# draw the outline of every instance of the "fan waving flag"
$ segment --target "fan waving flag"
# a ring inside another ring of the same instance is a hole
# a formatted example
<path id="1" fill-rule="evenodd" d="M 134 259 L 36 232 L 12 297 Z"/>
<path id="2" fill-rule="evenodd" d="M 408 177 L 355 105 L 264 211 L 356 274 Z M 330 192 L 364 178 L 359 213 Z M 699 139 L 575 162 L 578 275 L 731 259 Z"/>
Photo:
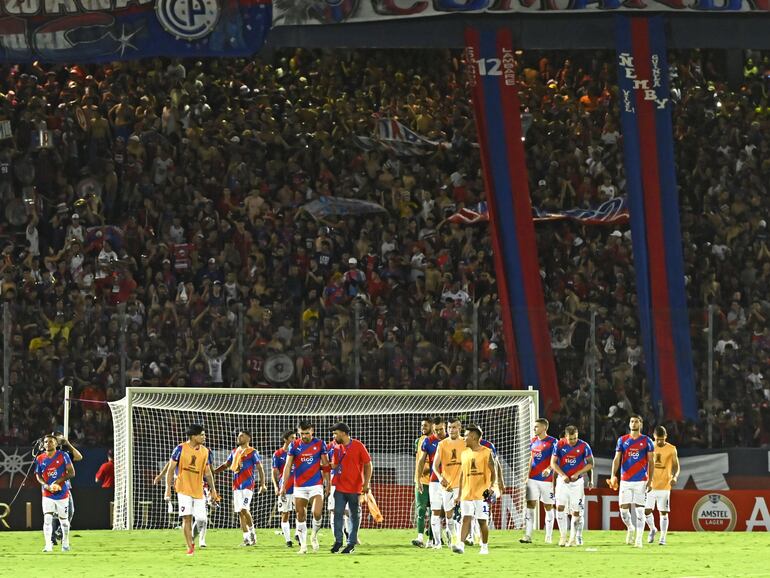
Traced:
<path id="1" fill-rule="evenodd" d="M 616 16 L 616 36 L 621 118 L 630 216 L 640 322 L 648 380 L 654 403 L 662 402 L 668 420 L 698 419 L 685 288 L 677 186 L 675 171 L 668 68 L 662 17 L 632 18 Z"/>
<path id="2" fill-rule="evenodd" d="M 514 388 L 532 386 L 540 389 L 540 396 L 546 409 L 554 410 L 560 408 L 560 399 L 542 288 L 523 143 L 519 101 L 514 73 L 514 53 L 510 31 L 502 30 L 497 32 L 468 29 L 466 33 L 466 56 L 485 181 L 497 280 L 502 310 L 506 351 Z"/>

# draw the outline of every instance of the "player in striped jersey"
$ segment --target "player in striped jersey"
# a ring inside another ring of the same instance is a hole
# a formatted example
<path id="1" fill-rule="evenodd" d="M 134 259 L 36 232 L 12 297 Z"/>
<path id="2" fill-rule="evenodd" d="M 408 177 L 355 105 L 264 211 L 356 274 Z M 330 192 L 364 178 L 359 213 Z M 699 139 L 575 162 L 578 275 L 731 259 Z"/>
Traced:
<path id="1" fill-rule="evenodd" d="M 646 498 L 645 509 L 646 520 L 650 530 L 648 537 L 648 543 L 653 543 L 657 531 L 654 520 L 654 508 L 658 508 L 660 519 L 660 534 L 659 545 L 665 545 L 669 522 L 668 514 L 670 510 L 670 494 L 673 485 L 677 483 L 680 467 L 677 451 L 675 446 L 667 442 L 667 432 L 664 426 L 657 426 L 654 432 L 655 445 L 653 457 L 654 466 L 650 473 Z"/>
<path id="2" fill-rule="evenodd" d="M 44 552 L 52 552 L 53 518 L 55 514 L 58 518 L 62 529 L 62 552 L 70 551 L 69 536 L 70 527 L 69 516 L 69 500 L 70 484 L 69 480 L 75 477 L 75 470 L 69 455 L 57 448 L 57 439 L 54 433 L 44 436 L 44 445 L 45 451 L 37 456 L 35 462 L 35 473 L 37 481 L 41 484 L 42 498 L 42 509 L 44 516 L 44 523 L 43 527 L 45 541 Z"/>
<path id="3" fill-rule="evenodd" d="M 529 474 L 526 483 L 526 500 L 525 535 L 520 539 L 520 543 L 532 543 L 531 538 L 536 507 L 539 501 L 543 503 L 545 510 L 545 543 L 552 543 L 552 536 L 554 521 L 554 477 L 551 465 L 551 458 L 558 440 L 547 434 L 549 423 L 546 418 L 538 418 L 535 422 L 534 430 L 535 436 L 531 439 L 530 446 L 531 453 Z"/>
<path id="4" fill-rule="evenodd" d="M 460 435 L 462 425 L 459 419 L 453 419 L 449 424 L 449 436 L 438 443 L 436 455 L 433 461 L 432 470 L 437 477 L 441 486 L 440 492 L 444 514 L 445 514 L 450 546 L 459 539 L 459 527 L 455 526 L 454 515 L 455 504 L 459 503 L 459 488 L 461 469 L 461 454 L 466 448 L 465 440 Z"/>
<path id="5" fill-rule="evenodd" d="M 630 434 L 623 435 L 617 440 L 616 453 L 612 463 L 610 487 L 617 488 L 617 471 L 620 466 L 621 476 L 619 491 L 620 516 L 627 528 L 626 544 L 633 544 L 638 548 L 642 548 L 642 540 L 645 521 L 644 508 L 646 491 L 654 447 L 652 440 L 641 432 L 643 421 L 642 417 L 638 415 L 631 415 L 629 422 Z M 633 506 L 636 519 L 633 523 L 630 510 Z"/>
<path id="6" fill-rule="evenodd" d="M 307 534 L 306 512 L 309 503 L 312 508 L 312 526 L 311 543 L 314 552 L 320 548 L 317 535 L 322 523 L 324 492 L 328 496 L 330 467 L 325 442 L 314 436 L 314 426 L 308 422 L 299 423 L 300 438 L 290 448 L 284 470 L 284 479 L 293 474 L 298 539 L 300 543 L 298 554 L 307 554 L 306 538 Z M 281 496 L 286 494 L 285 488 L 281 490 Z"/>
<path id="7" fill-rule="evenodd" d="M 589 445 L 578 437 L 578 431 L 575 426 L 570 425 L 565 428 L 565 437 L 558 441 L 551 458 L 551 467 L 558 475 L 555 494 L 557 510 L 557 520 L 560 532 L 559 546 L 573 546 L 582 545 L 582 538 L 580 534 L 583 522 L 582 515 L 584 507 L 585 487 L 584 474 L 593 471 L 594 461 L 592 451 Z M 572 517 L 568 542 L 566 530 L 568 511 Z M 589 489 L 592 485 L 592 476 L 588 483 Z"/>
<path id="8" fill-rule="evenodd" d="M 265 475 L 260 456 L 256 449 L 250 446 L 251 434 L 247 429 L 241 429 L 237 438 L 238 446 L 231 451 L 226 461 L 215 469 L 214 474 L 227 469 L 231 470 L 233 474 L 232 488 L 233 492 L 233 511 L 238 514 L 243 535 L 243 546 L 250 546 L 256 544 L 256 537 L 253 525 L 253 521 L 250 511 L 251 503 L 255 486 L 255 478 L 259 476 L 259 484 L 258 495 L 266 491 Z"/>
<path id="9" fill-rule="evenodd" d="M 292 547 L 290 520 L 290 514 L 294 509 L 294 489 L 293 468 L 288 477 L 284 478 L 283 474 L 289 451 L 296 439 L 296 434 L 293 430 L 288 430 L 283 433 L 282 438 L 283 443 L 282 447 L 276 450 L 272 457 L 272 480 L 273 486 L 277 500 L 277 509 L 281 516 L 281 530 L 287 547 Z M 282 495 L 281 491 L 285 486 L 286 492 Z"/>

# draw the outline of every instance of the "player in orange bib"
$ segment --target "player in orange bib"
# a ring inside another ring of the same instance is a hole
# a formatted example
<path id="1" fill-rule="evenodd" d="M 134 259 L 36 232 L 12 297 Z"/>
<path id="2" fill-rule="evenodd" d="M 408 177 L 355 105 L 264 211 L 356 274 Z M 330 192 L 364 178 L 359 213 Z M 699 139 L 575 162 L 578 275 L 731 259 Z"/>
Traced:
<path id="1" fill-rule="evenodd" d="M 460 539 L 452 548 L 454 552 L 460 554 L 464 553 L 464 542 L 471 530 L 471 526 L 474 516 L 479 523 L 481 534 L 481 543 L 480 554 L 484 555 L 488 554 L 488 533 L 489 505 L 486 500 L 494 490 L 496 474 L 495 462 L 491 450 L 480 444 L 482 432 L 478 426 L 469 425 L 466 430 L 466 447 L 461 456 L 461 471 L 459 491 L 462 520 L 462 529 Z"/>
<path id="2" fill-rule="evenodd" d="M 660 532 L 659 545 L 665 545 L 667 532 L 669 524 L 670 498 L 671 489 L 677 482 L 680 471 L 680 465 L 676 447 L 667 442 L 667 430 L 662 426 L 657 426 L 654 432 L 655 443 L 654 448 L 652 473 L 648 482 L 645 506 L 646 521 L 649 528 L 648 543 L 653 543 L 657 530 L 655 524 L 653 511 L 657 507 L 660 518 Z"/>
<path id="3" fill-rule="evenodd" d="M 455 524 L 454 517 L 454 510 L 456 503 L 460 500 L 459 492 L 461 468 L 461 456 L 467 445 L 460 435 L 462 425 L 459 419 L 455 419 L 448 424 L 449 436 L 438 443 L 436 455 L 433 462 L 432 468 L 441 485 L 440 495 L 446 519 L 446 524 L 448 535 L 448 542 L 450 546 L 455 543 L 459 533 L 459 525 Z"/>
<path id="4" fill-rule="evenodd" d="M 209 451 L 203 444 L 205 440 L 205 432 L 202 425 L 191 425 L 187 431 L 189 438 L 188 442 L 180 444 L 174 449 L 167 468 L 166 481 L 165 499 L 170 501 L 172 483 L 177 494 L 179 509 L 179 514 L 182 519 L 182 528 L 188 548 L 187 555 L 194 555 L 194 550 L 192 528 L 192 519 L 194 516 L 197 527 L 202 531 L 206 529 L 207 522 L 206 506 L 203 490 L 203 480 L 205 475 L 209 487 L 212 500 L 218 500 L 211 465 L 211 456 Z"/>

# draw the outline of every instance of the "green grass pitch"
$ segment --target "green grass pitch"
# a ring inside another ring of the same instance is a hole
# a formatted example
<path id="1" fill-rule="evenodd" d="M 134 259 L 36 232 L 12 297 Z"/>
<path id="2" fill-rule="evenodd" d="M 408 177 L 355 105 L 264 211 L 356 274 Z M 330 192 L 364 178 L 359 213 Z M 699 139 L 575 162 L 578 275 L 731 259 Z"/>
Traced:
<path id="1" fill-rule="evenodd" d="M 333 541 L 330 530 L 324 529 L 320 536 L 321 552 L 299 556 L 282 543 L 282 537 L 271 530 L 258 530 L 258 545 L 247 548 L 240 547 L 241 533 L 235 530 L 209 530 L 206 550 L 197 549 L 193 557 L 186 557 L 181 530 L 123 532 L 101 531 L 72 531 L 70 552 L 43 553 L 43 532 L 0 532 L 0 576 L 17 577 L 50 576 L 107 578 L 112 577 L 164 577 L 187 578 L 228 576 L 251 577 L 320 578 L 431 577 L 484 578 L 492 576 L 538 577 L 559 576 L 570 578 L 582 576 L 647 577 L 770 577 L 770 533 L 669 533 L 667 546 L 647 545 L 640 551 L 624 544 L 625 532 L 586 532 L 585 545 L 579 548 L 562 548 L 542 543 L 542 532 L 536 532 L 532 546 L 519 544 L 520 531 L 495 531 L 490 534 L 490 556 L 479 556 L 477 547 L 468 547 L 464 556 L 454 554 L 446 547 L 440 551 L 418 549 L 409 544 L 415 532 L 402 530 L 362 530 L 361 539 L 364 543 L 350 556 L 332 555 L 328 551 Z"/>

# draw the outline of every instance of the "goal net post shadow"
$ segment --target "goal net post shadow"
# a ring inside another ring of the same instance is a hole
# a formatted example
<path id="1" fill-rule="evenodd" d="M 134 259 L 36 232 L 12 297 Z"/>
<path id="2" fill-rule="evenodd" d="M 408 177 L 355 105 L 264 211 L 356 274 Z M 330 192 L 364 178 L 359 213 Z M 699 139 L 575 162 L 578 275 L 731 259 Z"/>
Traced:
<path id="1" fill-rule="evenodd" d="M 491 506 L 491 526 L 502 529 L 523 528 L 525 509 L 525 493 L 530 454 L 529 443 L 537 414 L 538 394 L 536 390 L 450 391 L 394 390 L 332 390 L 161 388 L 128 387 L 124 399 L 109 403 L 113 418 L 115 478 L 114 529 L 160 529 L 178 526 L 176 495 L 172 492 L 172 505 L 164 501 L 164 481 L 153 484 L 178 444 L 187 441 L 186 430 L 190 424 L 203 424 L 214 468 L 225 462 L 240 430 L 247 429 L 253 434 L 251 445 L 260 453 L 268 491 L 253 498 L 251 511 L 256 527 L 277 528 L 280 524 L 272 482 L 272 454 L 282 446 L 282 432 L 295 429 L 303 419 L 314 424 L 316 437 L 329 443 L 333 424 L 343 421 L 351 427 L 351 436 L 364 442 L 373 459 L 372 490 L 385 520 L 376 525 L 362 505 L 362 527 L 414 528 L 414 480 L 416 443 L 422 418 L 460 419 L 464 427 L 471 423 L 478 425 L 495 448 L 505 479 L 506 492 Z M 232 471 L 215 475 L 216 487 L 222 499 L 218 508 L 209 508 L 209 527 L 236 528 L 239 524 L 232 505 Z"/>

